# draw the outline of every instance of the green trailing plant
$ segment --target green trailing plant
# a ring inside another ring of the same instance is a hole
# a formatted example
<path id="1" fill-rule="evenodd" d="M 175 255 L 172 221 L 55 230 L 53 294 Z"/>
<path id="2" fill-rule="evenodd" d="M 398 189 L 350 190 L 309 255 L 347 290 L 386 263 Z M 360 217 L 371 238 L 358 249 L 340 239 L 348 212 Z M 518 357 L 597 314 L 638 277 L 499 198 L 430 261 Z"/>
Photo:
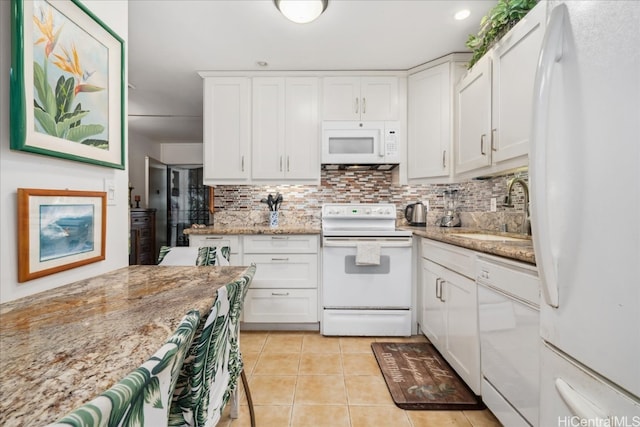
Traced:
<path id="1" fill-rule="evenodd" d="M 490 10 L 488 14 L 481 19 L 479 32 L 476 35 L 470 34 L 465 45 L 472 50 L 473 55 L 467 67 L 470 68 L 501 38 L 536 5 L 537 0 L 498 0 L 496 6 Z"/>

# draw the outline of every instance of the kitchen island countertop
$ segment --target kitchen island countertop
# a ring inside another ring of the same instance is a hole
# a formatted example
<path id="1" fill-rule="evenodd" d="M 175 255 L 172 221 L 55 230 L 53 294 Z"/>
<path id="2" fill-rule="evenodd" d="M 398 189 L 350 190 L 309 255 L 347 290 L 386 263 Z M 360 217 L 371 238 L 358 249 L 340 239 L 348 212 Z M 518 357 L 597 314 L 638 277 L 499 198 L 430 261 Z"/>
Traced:
<path id="1" fill-rule="evenodd" d="M 7 427 L 44 425 L 53 422 L 110 387 L 150 357 L 173 333 L 186 313 L 193 309 L 198 310 L 203 318 L 208 313 L 214 301 L 216 289 L 242 277 L 248 267 L 190 267 L 130 266 L 0 305 L 0 413 L 0 425 Z"/>
<path id="2" fill-rule="evenodd" d="M 452 228 L 444 227 L 426 227 L 404 226 L 401 228 L 413 231 L 414 235 L 470 249 L 479 252 L 491 254 L 524 262 L 535 265 L 535 256 L 532 242 L 529 237 L 520 234 L 510 233 L 490 232 L 473 228 L 456 227 Z M 487 233 L 501 236 L 522 238 L 522 241 L 514 243 L 499 241 L 487 241 L 468 238 L 457 235 L 461 233 Z"/>

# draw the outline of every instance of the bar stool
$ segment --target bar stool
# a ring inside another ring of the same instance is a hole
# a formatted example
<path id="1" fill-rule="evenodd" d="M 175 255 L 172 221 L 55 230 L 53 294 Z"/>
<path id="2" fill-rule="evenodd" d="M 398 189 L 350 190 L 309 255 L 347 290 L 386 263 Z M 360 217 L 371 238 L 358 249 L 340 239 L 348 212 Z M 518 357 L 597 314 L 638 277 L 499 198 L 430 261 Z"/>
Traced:
<path id="1" fill-rule="evenodd" d="M 237 382 L 239 376 L 242 380 L 249 407 L 251 426 L 255 427 L 255 414 L 239 348 L 239 320 L 247 290 L 255 273 L 256 266 L 252 265 L 241 279 L 229 283 L 217 291 L 216 298 L 210 313 L 197 332 L 189 355 L 186 360 L 176 388 L 170 412 L 170 426 L 200 426 L 214 427 L 220 419 L 222 411 L 232 396 L 233 398 L 232 417 L 237 419 L 237 407 L 238 403 Z"/>

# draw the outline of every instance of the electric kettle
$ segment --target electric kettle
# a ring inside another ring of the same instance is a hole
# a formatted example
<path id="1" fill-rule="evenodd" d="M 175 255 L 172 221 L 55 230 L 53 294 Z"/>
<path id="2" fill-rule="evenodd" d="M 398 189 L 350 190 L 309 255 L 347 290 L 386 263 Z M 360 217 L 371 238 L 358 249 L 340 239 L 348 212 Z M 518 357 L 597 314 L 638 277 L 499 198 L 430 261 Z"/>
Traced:
<path id="1" fill-rule="evenodd" d="M 418 201 L 419 202 L 413 204 L 409 204 L 405 209 L 405 217 L 409 224 L 415 226 L 422 226 L 426 225 L 427 211 L 425 207 L 422 202 Z"/>

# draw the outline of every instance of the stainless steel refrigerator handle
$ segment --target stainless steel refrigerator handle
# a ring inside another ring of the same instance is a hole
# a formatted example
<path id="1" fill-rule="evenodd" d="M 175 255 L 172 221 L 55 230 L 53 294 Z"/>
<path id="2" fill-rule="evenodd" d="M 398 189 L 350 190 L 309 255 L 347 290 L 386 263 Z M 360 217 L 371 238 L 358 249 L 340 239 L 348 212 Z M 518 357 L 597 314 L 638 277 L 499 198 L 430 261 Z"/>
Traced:
<path id="1" fill-rule="evenodd" d="M 534 97 L 532 131 L 530 143 L 531 163 L 530 173 L 532 209 L 533 241 L 536 248 L 536 261 L 541 279 L 542 294 L 547 305 L 554 307 L 559 307 L 559 295 L 557 275 L 557 259 L 551 251 L 552 245 L 550 231 L 549 207 L 547 197 L 547 142 L 545 134 L 548 126 L 547 113 L 550 102 L 550 89 L 552 74 L 556 63 L 561 61 L 563 57 L 563 36 L 565 23 L 567 19 L 567 10 L 566 5 L 560 4 L 553 9 L 548 23 L 539 57 L 534 84 Z"/>

